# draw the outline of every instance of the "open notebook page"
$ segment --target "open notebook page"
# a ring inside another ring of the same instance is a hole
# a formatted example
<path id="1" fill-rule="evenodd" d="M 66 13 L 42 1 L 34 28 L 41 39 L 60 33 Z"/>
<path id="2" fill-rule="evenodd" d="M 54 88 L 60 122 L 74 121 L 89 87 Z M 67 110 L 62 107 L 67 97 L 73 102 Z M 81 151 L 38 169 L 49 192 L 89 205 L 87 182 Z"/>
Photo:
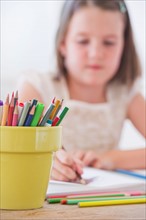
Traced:
<path id="1" fill-rule="evenodd" d="M 126 190 L 126 191 L 131 190 L 145 191 L 145 180 L 140 179 L 135 177 L 125 175 L 117 173 L 117 172 L 101 170 L 93 168 L 86 167 L 82 176 L 86 181 L 87 179 L 88 184 L 84 185 L 76 183 L 67 182 L 55 181 L 51 180 L 49 183 L 48 189 L 47 191 L 47 195 L 53 195 L 58 194 L 56 195 L 78 193 L 99 192 L 108 192 Z"/>

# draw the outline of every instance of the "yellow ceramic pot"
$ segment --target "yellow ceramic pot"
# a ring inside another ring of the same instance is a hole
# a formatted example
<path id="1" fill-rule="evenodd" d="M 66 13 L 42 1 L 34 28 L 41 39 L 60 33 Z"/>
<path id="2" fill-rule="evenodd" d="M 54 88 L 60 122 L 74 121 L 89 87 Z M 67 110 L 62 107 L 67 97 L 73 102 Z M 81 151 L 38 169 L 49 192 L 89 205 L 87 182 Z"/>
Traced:
<path id="1" fill-rule="evenodd" d="M 52 158 L 53 152 L 57 151 L 61 146 L 62 127 L 59 126 L 55 127 L 15 127 L 1 126 L 0 129 L 0 172 L 0 209 L 15 209 L 19 210 L 39 208 L 43 206 L 44 201 L 46 194 L 52 163 Z"/>

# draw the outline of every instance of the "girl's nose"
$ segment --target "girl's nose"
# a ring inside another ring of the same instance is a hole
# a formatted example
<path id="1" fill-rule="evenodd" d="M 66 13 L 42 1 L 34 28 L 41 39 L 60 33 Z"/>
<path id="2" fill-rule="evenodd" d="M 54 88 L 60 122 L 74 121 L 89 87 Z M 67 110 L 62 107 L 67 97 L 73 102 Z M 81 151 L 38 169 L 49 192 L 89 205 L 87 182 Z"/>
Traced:
<path id="1" fill-rule="evenodd" d="M 102 59 L 104 55 L 104 53 L 103 49 L 101 45 L 96 43 L 97 44 L 94 43 L 93 45 L 92 43 L 88 49 L 88 56 L 91 60 L 91 58 L 94 59 Z"/>

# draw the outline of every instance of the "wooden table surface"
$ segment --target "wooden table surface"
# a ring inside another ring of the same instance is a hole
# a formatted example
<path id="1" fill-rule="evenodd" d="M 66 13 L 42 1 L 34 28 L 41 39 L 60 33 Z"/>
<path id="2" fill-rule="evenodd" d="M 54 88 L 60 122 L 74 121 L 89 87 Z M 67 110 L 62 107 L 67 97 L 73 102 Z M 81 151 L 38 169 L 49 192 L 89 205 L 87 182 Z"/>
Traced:
<path id="1" fill-rule="evenodd" d="M 42 220 L 65 220 L 63 219 L 70 220 L 93 220 L 97 219 L 102 220 L 134 220 L 145 220 L 146 218 L 146 204 L 126 205 L 101 207 L 97 207 L 79 208 L 75 205 L 70 206 L 72 205 L 51 204 L 47 204 L 47 202 L 45 202 L 43 208 L 33 210 L 17 211 L 12 211 L 0 210 L 0 220 L 19 220 L 23 219 L 31 220 L 35 219 Z"/>

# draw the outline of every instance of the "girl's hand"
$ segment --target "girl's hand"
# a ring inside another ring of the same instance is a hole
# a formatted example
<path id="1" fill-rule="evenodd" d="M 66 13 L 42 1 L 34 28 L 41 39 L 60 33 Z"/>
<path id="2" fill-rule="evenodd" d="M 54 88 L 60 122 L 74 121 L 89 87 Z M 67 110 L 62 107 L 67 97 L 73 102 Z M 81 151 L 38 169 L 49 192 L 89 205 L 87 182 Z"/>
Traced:
<path id="1" fill-rule="evenodd" d="M 98 160 L 97 160 L 93 163 L 93 167 L 100 169 L 111 170 L 113 170 L 117 168 L 118 163 L 117 163 L 119 159 L 120 161 L 120 152 L 122 151 L 116 150 L 112 150 L 107 152 L 106 152 L 100 155 L 98 155 Z"/>
<path id="2" fill-rule="evenodd" d="M 82 162 L 78 159 L 74 157 L 74 155 L 69 154 L 69 153 L 62 149 L 58 151 L 57 151 L 54 157 L 54 160 L 51 175 L 51 179 L 62 181 L 73 181 L 77 180 L 79 176 L 83 173 L 83 169 L 82 171 L 83 166 Z"/>
<path id="3" fill-rule="evenodd" d="M 86 151 L 81 150 L 77 150 L 77 151 L 72 152 L 73 155 L 81 161 L 83 162 L 84 166 L 91 166 L 92 168 L 93 164 L 94 164 L 98 162 L 98 157 L 96 152 L 92 150 Z"/>

